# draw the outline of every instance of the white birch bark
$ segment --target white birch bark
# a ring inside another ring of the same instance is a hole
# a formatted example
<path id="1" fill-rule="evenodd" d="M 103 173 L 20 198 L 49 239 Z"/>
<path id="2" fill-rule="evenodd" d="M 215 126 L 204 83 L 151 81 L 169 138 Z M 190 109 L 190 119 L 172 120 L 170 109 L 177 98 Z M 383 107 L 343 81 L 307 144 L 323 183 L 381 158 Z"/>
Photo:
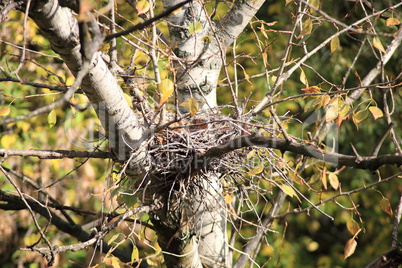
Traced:
<path id="1" fill-rule="evenodd" d="M 119 159 L 125 160 L 128 147 L 137 148 L 139 144 L 142 140 L 143 132 L 138 119 L 124 98 L 123 94 L 116 80 L 101 57 L 100 52 L 96 52 L 93 58 L 91 68 L 88 75 L 84 79 L 81 86 L 90 100 L 91 104 L 95 109 L 108 137 L 110 146 L 114 151 Z M 60 7 L 58 1 L 54 0 L 47 1 L 37 1 L 30 12 L 30 16 L 35 22 L 41 30 L 42 34 L 48 39 L 54 51 L 60 55 L 73 74 L 76 74 L 82 66 L 78 28 L 78 23 L 68 8 Z"/>

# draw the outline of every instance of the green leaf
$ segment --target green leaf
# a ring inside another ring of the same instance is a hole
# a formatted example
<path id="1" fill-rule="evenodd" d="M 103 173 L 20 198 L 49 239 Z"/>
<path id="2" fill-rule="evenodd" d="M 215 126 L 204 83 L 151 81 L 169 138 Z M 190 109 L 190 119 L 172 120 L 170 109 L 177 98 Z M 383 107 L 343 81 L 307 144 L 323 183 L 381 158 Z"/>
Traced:
<path id="1" fill-rule="evenodd" d="M 335 37 L 331 39 L 330 46 L 331 55 L 333 53 L 340 48 L 340 43 L 339 38 L 340 37 L 336 36 Z"/>
<path id="2" fill-rule="evenodd" d="M 346 225 L 348 231 L 354 236 L 360 231 L 360 227 L 358 223 L 354 220 L 352 219 L 348 221 Z"/>
<path id="3" fill-rule="evenodd" d="M 297 39 L 299 39 L 311 33 L 313 28 L 313 21 L 310 19 L 308 19 L 303 23 L 302 30 L 299 35 L 298 37 L 297 35 Z"/>
<path id="4" fill-rule="evenodd" d="M 199 22 L 194 22 L 196 23 L 191 23 L 189 26 L 189 32 L 191 35 L 198 31 L 200 31 L 202 28 L 202 24 Z"/>
<path id="5" fill-rule="evenodd" d="M 354 114 L 353 118 L 354 122 L 356 125 L 363 121 L 364 120 L 368 117 L 368 110 L 362 110 L 358 111 L 358 112 Z"/>
<path id="6" fill-rule="evenodd" d="M 56 124 L 57 120 L 57 116 L 55 111 L 54 109 L 48 114 L 47 119 L 47 121 L 50 128 L 51 128 Z"/>

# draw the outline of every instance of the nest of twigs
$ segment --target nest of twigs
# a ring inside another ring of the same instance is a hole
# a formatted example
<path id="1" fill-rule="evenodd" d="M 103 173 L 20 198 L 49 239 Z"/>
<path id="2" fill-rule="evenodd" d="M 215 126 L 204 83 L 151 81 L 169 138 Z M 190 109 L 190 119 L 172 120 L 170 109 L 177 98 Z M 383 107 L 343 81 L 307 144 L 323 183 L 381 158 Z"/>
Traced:
<path id="1" fill-rule="evenodd" d="M 211 172 L 218 173 L 227 172 L 231 165 L 228 165 L 228 162 L 234 163 L 240 161 L 242 155 L 234 153 L 206 162 L 203 157 L 207 151 L 242 135 L 250 135 L 255 129 L 251 129 L 251 124 L 234 119 L 228 116 L 205 114 L 199 114 L 194 117 L 185 119 L 171 124 L 167 127 L 157 132 L 149 143 L 149 151 L 152 161 L 152 173 L 157 175 L 161 180 L 168 181 L 174 180 L 187 181 L 196 176 Z"/>

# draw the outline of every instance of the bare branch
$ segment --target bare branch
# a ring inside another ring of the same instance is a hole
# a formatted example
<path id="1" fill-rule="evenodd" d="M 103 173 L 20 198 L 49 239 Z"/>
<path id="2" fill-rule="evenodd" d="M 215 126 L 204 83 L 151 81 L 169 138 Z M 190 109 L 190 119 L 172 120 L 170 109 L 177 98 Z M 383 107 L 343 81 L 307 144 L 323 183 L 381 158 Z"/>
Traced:
<path id="1" fill-rule="evenodd" d="M 0 149 L 0 156 L 6 157 L 9 156 L 18 156 L 25 157 L 29 156 L 33 157 L 37 157 L 41 159 L 50 159 L 73 158 L 103 158 L 101 159 L 113 158 L 113 155 L 109 152 L 94 152 L 84 151 L 62 150 L 38 150 L 30 149 L 26 150 L 16 149 Z"/>
<path id="2" fill-rule="evenodd" d="M 168 8 L 163 12 L 145 21 L 131 27 L 126 30 L 113 34 L 106 36 L 104 40 L 106 42 L 110 41 L 111 39 L 126 35 L 137 30 L 143 29 L 149 26 L 154 22 L 158 20 L 167 16 L 179 8 L 189 3 L 194 0 L 186 0 L 184 1 L 179 3 L 173 6 Z"/>
<path id="3" fill-rule="evenodd" d="M 222 145 L 210 149 L 203 155 L 198 158 L 194 163 L 196 169 L 205 168 L 208 163 L 215 158 L 220 157 L 227 153 L 241 148 L 253 146 L 278 149 L 284 152 L 287 151 L 310 157 L 340 166 L 345 166 L 363 169 L 375 170 L 384 165 L 393 165 L 402 166 L 402 156 L 398 155 L 384 155 L 376 157 L 371 156 L 358 158 L 357 156 L 339 154 L 339 153 L 327 151 L 307 143 L 299 143 L 294 141 L 290 142 L 280 138 L 260 136 L 242 136 L 232 140 Z"/>

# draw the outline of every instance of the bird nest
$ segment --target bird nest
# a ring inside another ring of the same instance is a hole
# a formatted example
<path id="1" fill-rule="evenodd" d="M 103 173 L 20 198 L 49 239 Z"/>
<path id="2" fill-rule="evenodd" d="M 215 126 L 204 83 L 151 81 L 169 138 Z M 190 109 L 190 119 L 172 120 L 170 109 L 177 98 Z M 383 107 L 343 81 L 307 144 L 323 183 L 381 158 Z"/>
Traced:
<path id="1" fill-rule="evenodd" d="M 201 115 L 174 123 L 156 133 L 149 144 L 149 151 L 152 161 L 152 173 L 158 175 L 161 179 L 166 180 L 176 179 L 185 180 L 204 172 L 213 172 L 217 173 L 225 171 L 228 165 L 225 164 L 225 157 L 210 160 L 207 164 L 203 156 L 208 150 L 223 144 L 239 136 L 251 134 L 250 125 L 227 116 L 201 114 Z M 241 156 L 236 154 L 230 154 L 230 161 L 232 162 Z"/>

